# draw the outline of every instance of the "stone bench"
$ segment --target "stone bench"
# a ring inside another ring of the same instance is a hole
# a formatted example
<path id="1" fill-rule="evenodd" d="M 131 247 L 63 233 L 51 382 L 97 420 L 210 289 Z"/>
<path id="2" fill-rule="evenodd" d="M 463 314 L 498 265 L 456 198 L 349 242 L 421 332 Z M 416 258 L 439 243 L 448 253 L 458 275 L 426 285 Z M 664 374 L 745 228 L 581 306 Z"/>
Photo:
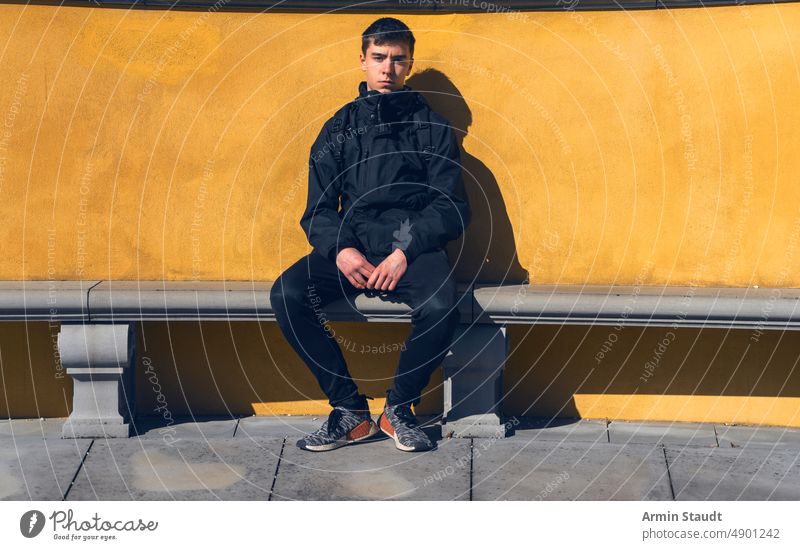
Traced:
<path id="1" fill-rule="evenodd" d="M 473 317 L 476 323 L 522 324 L 543 323 L 547 324 L 656 326 L 769 330 L 795 330 L 800 328 L 800 289 L 788 288 L 730 288 L 658 286 L 547 285 L 476 285 L 473 289 L 475 307 Z"/>
<path id="2" fill-rule="evenodd" d="M 271 282 L 161 281 L 0 281 L 0 320 L 61 322 L 58 347 L 62 365 L 74 381 L 73 410 L 63 429 L 63 437 L 128 437 L 134 409 L 135 324 L 144 321 L 275 321 L 270 302 Z M 444 434 L 464 437 L 503 436 L 504 431 L 497 397 L 501 388 L 500 379 L 507 351 L 504 326 L 472 324 L 471 294 L 467 285 L 458 285 L 461 320 L 452 348 L 443 365 L 445 371 L 443 423 L 447 426 Z M 411 322 L 410 308 L 404 304 L 362 294 L 355 298 L 355 309 L 343 299 L 322 309 L 331 321 Z M 456 379 L 483 380 L 483 384 L 459 383 Z M 470 386 L 466 395 L 453 393 Z"/>
<path id="3" fill-rule="evenodd" d="M 459 285 L 460 325 L 450 351 L 443 364 L 444 377 L 443 435 L 461 437 L 504 437 L 505 431 L 501 414 L 502 373 L 508 351 L 506 324 L 538 324 L 621 325 L 788 330 L 800 329 L 800 289 L 776 289 L 554 285 L 475 285 Z M 0 321 L 57 321 L 62 324 L 58 342 L 62 365 L 74 380 L 73 411 L 63 429 L 63 437 L 128 437 L 134 401 L 135 324 L 142 321 L 270 321 L 275 319 L 269 301 L 271 282 L 78 281 L 0 281 Z M 409 306 L 362 294 L 355 299 L 355 309 L 343 299 L 323 309 L 331 321 L 410 322 Z"/>

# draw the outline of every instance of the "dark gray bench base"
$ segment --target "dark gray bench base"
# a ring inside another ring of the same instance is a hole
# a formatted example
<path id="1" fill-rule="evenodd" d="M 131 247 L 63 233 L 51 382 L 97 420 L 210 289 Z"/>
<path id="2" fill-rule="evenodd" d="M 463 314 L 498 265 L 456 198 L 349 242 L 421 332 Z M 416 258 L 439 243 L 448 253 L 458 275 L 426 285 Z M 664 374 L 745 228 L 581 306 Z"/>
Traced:
<path id="1" fill-rule="evenodd" d="M 442 437 L 505 437 L 505 428 L 501 414 L 501 399 L 503 394 L 502 375 L 508 352 L 508 347 L 505 327 L 497 325 L 473 325 L 459 326 L 450 352 L 443 362 L 444 386 L 444 419 L 442 429 Z"/>

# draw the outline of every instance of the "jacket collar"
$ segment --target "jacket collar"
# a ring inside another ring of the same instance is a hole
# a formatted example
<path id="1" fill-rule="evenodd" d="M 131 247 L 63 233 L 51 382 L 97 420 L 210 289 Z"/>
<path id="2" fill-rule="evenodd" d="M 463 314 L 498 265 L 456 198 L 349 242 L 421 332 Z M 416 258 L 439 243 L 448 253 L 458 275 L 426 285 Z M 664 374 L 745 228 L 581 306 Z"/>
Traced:
<path id="1" fill-rule="evenodd" d="M 402 89 L 386 93 L 368 89 L 366 81 L 361 81 L 359 85 L 359 95 L 356 100 L 359 109 L 366 113 L 377 113 L 377 123 L 390 122 L 399 120 L 413 112 L 420 98 L 419 94 L 405 84 Z"/>

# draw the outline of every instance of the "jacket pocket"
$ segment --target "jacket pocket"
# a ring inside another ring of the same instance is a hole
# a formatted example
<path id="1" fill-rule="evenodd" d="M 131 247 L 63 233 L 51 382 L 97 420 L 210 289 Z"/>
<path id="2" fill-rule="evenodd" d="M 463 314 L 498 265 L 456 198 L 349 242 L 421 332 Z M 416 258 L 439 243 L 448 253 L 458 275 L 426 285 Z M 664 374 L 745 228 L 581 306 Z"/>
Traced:
<path id="1" fill-rule="evenodd" d="M 408 247 L 412 239 L 411 230 L 414 220 L 414 212 L 396 208 L 378 215 L 367 221 L 360 227 L 363 234 L 359 236 L 372 254 L 389 255 L 396 246 L 404 250 Z"/>

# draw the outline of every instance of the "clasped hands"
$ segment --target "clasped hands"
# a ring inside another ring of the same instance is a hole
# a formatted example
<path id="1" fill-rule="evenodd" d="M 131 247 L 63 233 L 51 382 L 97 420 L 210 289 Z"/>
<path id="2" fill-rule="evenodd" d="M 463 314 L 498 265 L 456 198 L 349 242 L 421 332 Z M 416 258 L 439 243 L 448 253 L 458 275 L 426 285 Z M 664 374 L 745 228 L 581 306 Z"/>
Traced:
<path id="1" fill-rule="evenodd" d="M 397 284 L 406 271 L 407 267 L 407 260 L 405 254 L 401 249 L 397 248 L 377 266 L 373 266 L 357 248 L 349 247 L 340 250 L 336 258 L 337 267 L 354 287 L 361 289 L 370 289 L 394 291 Z"/>

